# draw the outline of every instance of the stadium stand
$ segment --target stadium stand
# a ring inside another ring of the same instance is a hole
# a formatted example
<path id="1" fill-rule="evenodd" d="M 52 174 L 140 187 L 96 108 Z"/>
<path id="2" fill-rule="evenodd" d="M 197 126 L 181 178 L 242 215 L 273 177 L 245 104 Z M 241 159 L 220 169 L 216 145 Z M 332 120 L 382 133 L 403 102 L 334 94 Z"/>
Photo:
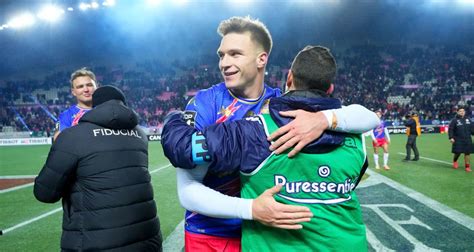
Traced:
<path id="1" fill-rule="evenodd" d="M 343 100 L 344 104 L 358 103 L 372 109 L 384 109 L 386 120 L 397 125 L 409 111 L 416 110 L 423 121 L 436 124 L 451 119 L 457 106 L 462 105 L 470 107 L 472 103 L 474 76 L 472 72 L 473 64 L 469 59 L 474 58 L 469 48 L 462 48 L 397 45 L 365 45 L 350 47 L 344 50 L 336 50 L 336 57 L 340 63 L 336 87 L 335 96 Z M 93 69 L 100 83 L 119 86 L 129 98 L 131 105 L 140 115 L 140 124 L 154 132 L 159 132 L 165 116 L 171 110 L 183 108 L 188 100 L 199 90 L 221 81 L 220 74 L 214 62 L 189 65 L 173 62 L 169 65 L 155 61 L 138 62 L 133 70 L 122 67 L 97 67 Z M 57 72 L 47 76 L 42 80 L 27 80 L 7 81 L 1 90 L 0 126 L 2 132 L 15 131 L 28 131 L 37 136 L 47 136 L 52 134 L 56 118 L 73 100 L 69 90 L 69 74 L 65 72 Z M 290 51 L 277 51 L 272 56 L 265 82 L 274 87 L 281 87 L 291 63 L 289 59 Z M 205 62 L 208 57 L 203 57 L 199 62 Z"/>

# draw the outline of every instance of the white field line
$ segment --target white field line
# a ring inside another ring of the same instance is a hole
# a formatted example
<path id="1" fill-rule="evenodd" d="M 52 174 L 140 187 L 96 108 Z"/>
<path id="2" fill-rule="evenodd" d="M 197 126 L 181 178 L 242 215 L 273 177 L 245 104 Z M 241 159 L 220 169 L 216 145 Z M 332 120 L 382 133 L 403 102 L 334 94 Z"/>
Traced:
<path id="1" fill-rule="evenodd" d="M 0 235 L 3 234 L 10 232 L 16 229 L 30 224 L 36 221 L 46 217 L 62 210 L 62 207 L 61 207 L 51 211 L 33 218 L 25 221 L 6 229 L 2 230 L 0 230 Z M 150 174 L 155 173 L 164 169 L 171 166 L 171 164 L 169 164 L 158 168 L 151 171 Z M 28 186 L 31 186 L 29 183 Z"/>
<path id="2" fill-rule="evenodd" d="M 421 156 L 419 157 L 422 159 L 423 159 L 431 161 L 445 164 L 452 165 L 452 163 L 440 160 L 429 158 Z M 406 155 L 406 153 L 398 152 L 399 155 Z"/>
<path id="3" fill-rule="evenodd" d="M 14 187 L 6 189 L 0 190 L 0 194 L 1 194 L 29 187 L 34 185 L 34 182 Z M 30 178 L 34 178 L 37 176 L 35 175 L 27 175 L 21 176 L 0 176 L 0 179 L 13 179 Z M 171 164 L 169 164 L 158 168 L 151 171 L 150 170 L 150 174 L 152 174 L 171 166 Z"/>
<path id="4" fill-rule="evenodd" d="M 461 225 L 473 231 L 474 231 L 474 219 L 443 204 L 428 197 L 389 178 L 372 170 L 367 169 L 367 174 L 370 174 L 369 178 L 365 181 L 360 183 L 362 185 L 368 180 L 375 180 L 370 182 L 368 186 L 373 185 L 379 183 L 384 183 L 397 190 L 405 194 L 409 197 L 425 205 L 439 213 L 447 217 Z"/>
<path id="5" fill-rule="evenodd" d="M 0 179 L 26 179 L 30 178 L 34 179 L 37 175 L 8 175 L 6 176 L 0 176 Z"/>
<path id="6" fill-rule="evenodd" d="M 0 231 L 0 234 L 4 235 L 5 234 L 19 228 L 30 224 L 41 219 L 53 214 L 57 212 L 62 211 L 62 207 L 60 207 L 53 210 L 41 215 L 28 220 L 20 223 L 11 227 Z"/>
<path id="7" fill-rule="evenodd" d="M 158 168 L 151 171 L 150 170 L 150 174 L 152 174 L 162 170 L 168 167 L 170 167 L 173 165 L 169 164 Z"/>
<path id="8" fill-rule="evenodd" d="M 0 189 L 0 194 L 6 193 L 9 192 L 14 191 L 25 188 L 29 187 L 34 185 L 34 182 L 32 182 L 30 183 L 21 185 L 5 189 L 1 190 Z"/>

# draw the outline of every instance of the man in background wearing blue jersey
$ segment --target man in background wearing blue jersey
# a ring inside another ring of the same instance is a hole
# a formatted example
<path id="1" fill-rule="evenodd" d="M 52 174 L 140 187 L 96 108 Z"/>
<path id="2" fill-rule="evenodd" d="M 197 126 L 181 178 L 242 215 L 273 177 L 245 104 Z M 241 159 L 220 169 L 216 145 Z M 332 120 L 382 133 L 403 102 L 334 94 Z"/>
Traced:
<path id="1" fill-rule="evenodd" d="M 56 126 L 56 131 L 54 135 L 54 140 L 56 139 L 60 132 L 67 128 L 71 127 L 77 124 L 82 116 L 87 112 L 92 109 L 92 96 L 94 92 L 97 88 L 97 83 L 95 75 L 92 71 L 90 71 L 85 68 L 81 68 L 72 73 L 70 78 L 71 90 L 72 95 L 76 97 L 77 104 L 72 106 L 63 112 L 59 115 L 59 119 Z"/>
<path id="2" fill-rule="evenodd" d="M 295 228 L 299 226 L 293 222 L 308 221 L 312 215 L 308 208 L 303 207 L 282 205 L 274 201 L 271 195 L 256 200 L 240 199 L 240 183 L 238 171 L 228 172 L 208 172 L 203 179 L 198 169 L 192 170 L 177 169 L 178 193 L 182 206 L 187 209 L 185 220 L 185 251 L 240 251 L 241 219 L 253 219 L 274 227 L 287 228 Z M 281 96 L 281 91 L 267 86 L 264 82 L 265 69 L 272 46 L 271 34 L 262 22 L 248 18 L 234 17 L 227 20 L 222 21 L 217 32 L 223 37 L 217 52 L 219 59 L 219 65 L 224 81 L 205 90 L 200 91 L 190 102 L 186 108 L 185 115 L 186 121 L 197 129 L 201 130 L 213 124 L 236 120 L 261 113 L 269 98 Z M 329 111 L 305 114 L 314 122 L 310 126 L 312 134 L 311 138 L 303 139 L 311 141 L 318 137 L 325 129 L 330 128 L 336 129 L 337 118 L 344 119 L 344 116 L 339 116 L 340 110 L 329 110 Z M 357 110 L 361 112 L 363 117 L 370 121 L 371 116 L 378 120 L 375 114 L 360 106 L 350 108 L 351 112 Z M 298 139 L 302 134 L 289 129 L 291 140 Z M 301 121 L 301 117 L 297 116 L 293 122 Z M 174 142 L 170 141 L 164 144 L 172 146 Z M 341 120 L 339 126 L 344 125 L 345 120 Z M 296 147 L 301 141 L 295 141 Z M 281 148 L 286 148 L 288 144 L 284 144 Z M 364 128 L 361 132 L 369 130 Z M 288 225 L 288 219 L 292 224 Z"/>

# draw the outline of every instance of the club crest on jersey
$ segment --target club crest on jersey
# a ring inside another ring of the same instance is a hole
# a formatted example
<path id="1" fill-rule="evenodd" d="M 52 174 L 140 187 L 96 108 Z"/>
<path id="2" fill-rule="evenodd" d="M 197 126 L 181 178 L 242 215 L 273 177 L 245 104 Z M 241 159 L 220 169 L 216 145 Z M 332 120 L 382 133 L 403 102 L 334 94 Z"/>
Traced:
<path id="1" fill-rule="evenodd" d="M 223 115 L 215 121 L 217 122 L 215 123 L 221 123 L 226 121 L 242 106 L 236 106 L 238 99 L 234 99 L 232 103 L 228 106 L 226 108 L 222 107 L 220 111 L 219 110 L 218 115 Z"/>
<path id="2" fill-rule="evenodd" d="M 186 110 L 185 112 L 184 110 L 183 118 L 188 125 L 194 127 L 195 127 L 195 124 L 197 113 L 196 111 Z"/>

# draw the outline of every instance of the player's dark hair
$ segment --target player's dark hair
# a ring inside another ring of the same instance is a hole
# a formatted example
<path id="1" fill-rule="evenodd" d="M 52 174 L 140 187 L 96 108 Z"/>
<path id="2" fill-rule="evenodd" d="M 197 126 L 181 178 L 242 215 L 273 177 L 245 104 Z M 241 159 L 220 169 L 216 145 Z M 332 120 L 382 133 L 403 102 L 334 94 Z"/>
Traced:
<path id="1" fill-rule="evenodd" d="M 263 50 L 267 53 L 270 54 L 272 47 L 272 38 L 270 33 L 266 26 L 262 22 L 257 19 L 253 19 L 248 16 L 246 17 L 232 17 L 226 20 L 223 20 L 219 25 L 217 29 L 218 34 L 222 37 L 230 33 L 236 33 L 241 34 L 249 32 L 252 40 L 253 41 L 262 46 Z"/>
<path id="2" fill-rule="evenodd" d="M 95 74 L 91 71 L 84 67 L 82 68 L 81 68 L 72 73 L 70 79 L 71 88 L 74 88 L 73 83 L 73 82 L 76 78 L 86 76 L 90 78 L 97 84 L 97 82 Z"/>
<path id="3" fill-rule="evenodd" d="M 293 81 L 296 89 L 317 89 L 326 92 L 330 87 L 331 83 L 333 83 L 336 75 L 336 70 L 337 68 L 335 59 L 328 48 L 320 46 L 307 46 L 298 53 L 293 62 L 291 68 L 293 76 Z"/>

